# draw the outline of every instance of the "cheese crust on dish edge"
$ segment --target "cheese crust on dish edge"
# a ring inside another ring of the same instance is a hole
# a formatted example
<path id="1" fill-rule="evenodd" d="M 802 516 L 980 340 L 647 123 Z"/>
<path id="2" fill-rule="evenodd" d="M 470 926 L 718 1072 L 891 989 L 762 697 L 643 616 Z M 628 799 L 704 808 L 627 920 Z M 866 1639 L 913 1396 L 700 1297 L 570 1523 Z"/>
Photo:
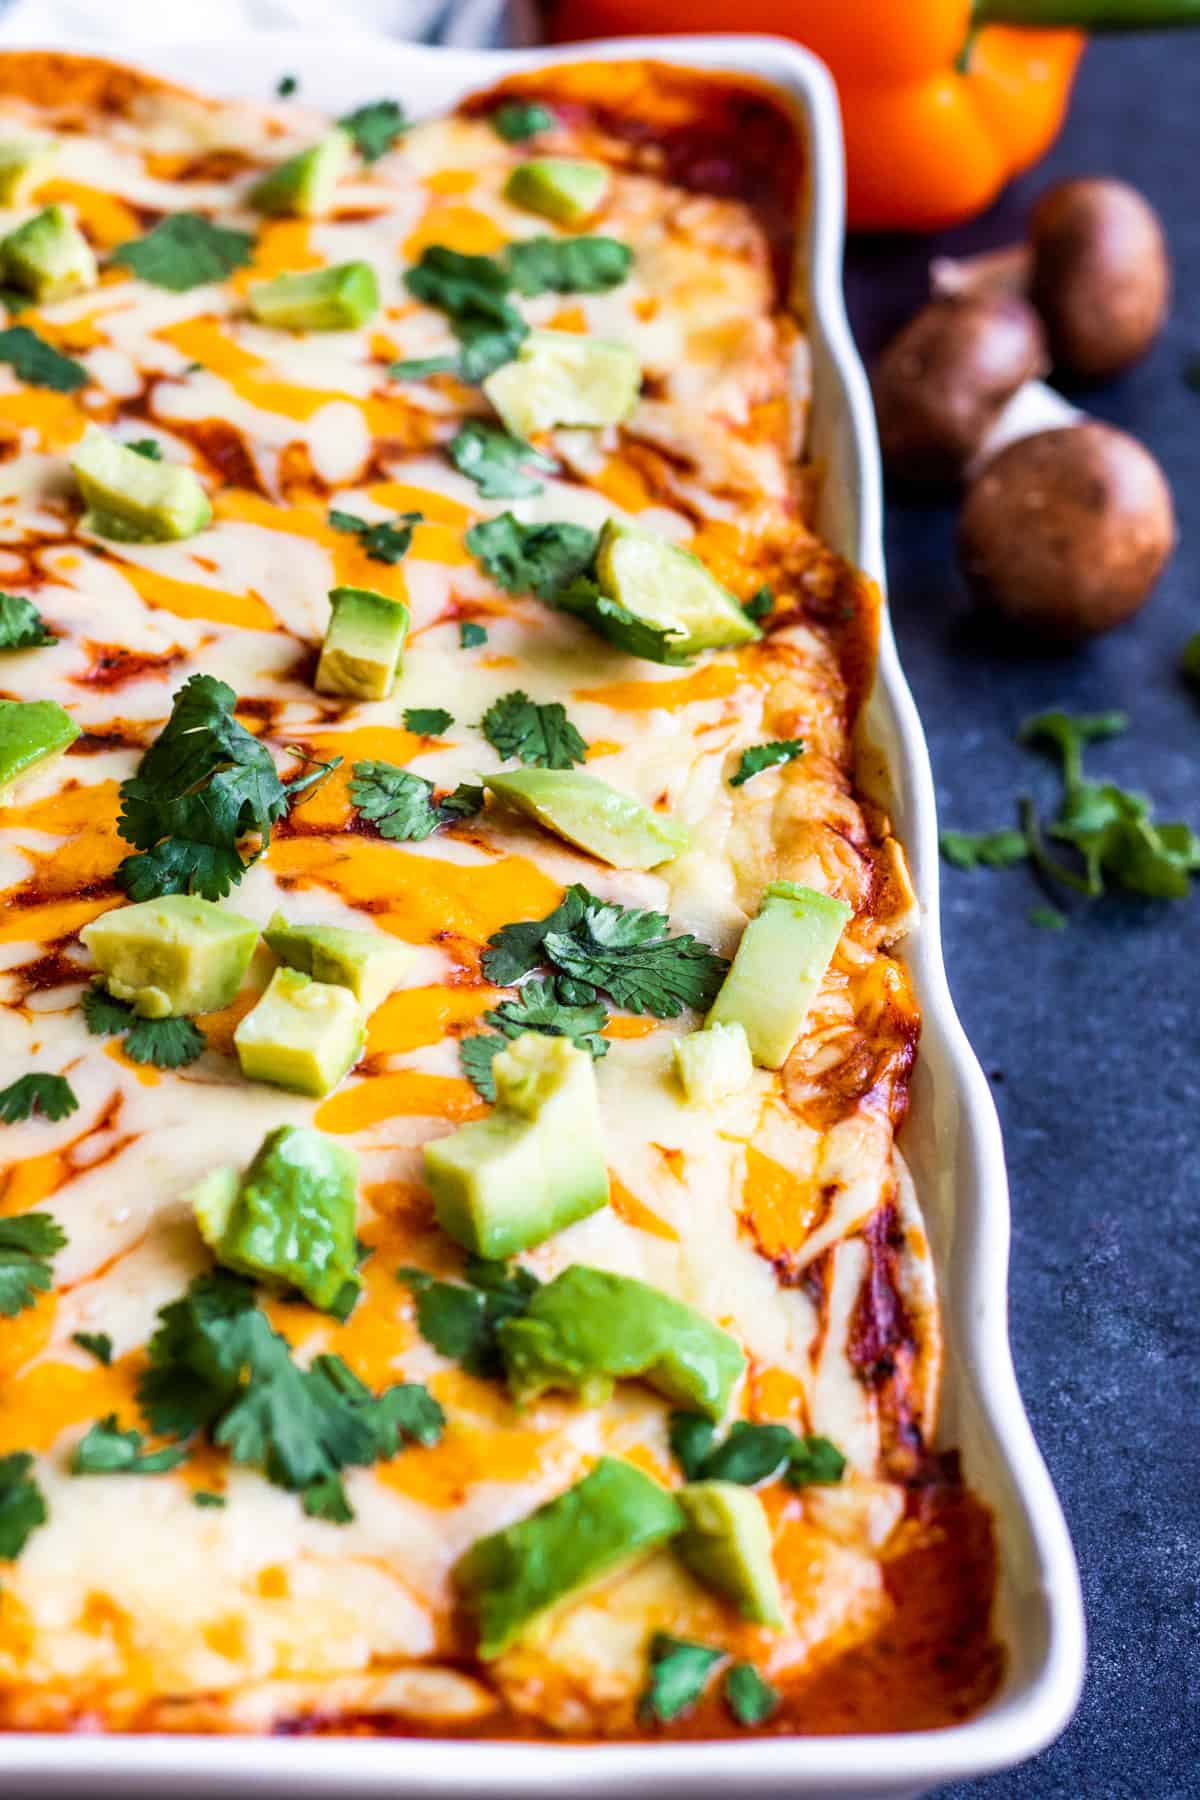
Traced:
<path id="1" fill-rule="evenodd" d="M 936 1286 L 916 1197 L 897 1149 L 920 1022 L 898 945 L 914 919 L 911 887 L 887 817 L 856 788 L 852 728 L 872 674 L 879 596 L 818 541 L 811 524 L 817 474 L 803 463 L 808 392 L 803 331 L 785 301 L 805 171 L 783 102 L 756 85 L 644 64 L 571 65 L 523 76 L 351 158 L 317 216 L 265 211 L 250 192 L 266 173 L 319 140 L 331 122 L 300 105 L 217 104 L 90 58 L 0 56 L 0 140 L 52 135 L 57 154 L 45 178 L 0 213 L 0 235 L 58 204 L 96 253 L 98 280 L 9 317 L 86 372 L 67 387 L 0 365 L 0 588 L 34 602 L 53 641 L 0 652 L 0 697 L 61 704 L 82 735 L 7 791 L 0 808 L 0 1087 L 34 1070 L 67 1078 L 78 1108 L 1 1124 L 0 1281 L 7 1221 L 48 1215 L 62 1231 L 47 1285 L 0 1315 L 0 1458 L 27 1454 L 44 1516 L 0 1569 L 0 1727 L 244 1731 L 284 1726 L 477 1736 L 619 1736 L 919 1728 L 964 1718 L 995 1691 L 1003 1661 L 989 1629 L 994 1557 L 989 1519 L 933 1445 L 941 1349 Z M 753 1624 L 664 1545 L 568 1595 L 485 1661 L 453 1571 L 475 1542 L 524 1518 L 614 1457 L 675 1491 L 684 1481 L 663 1391 L 626 1379 L 596 1405 L 556 1391 L 517 1407 L 494 1365 L 435 1346 L 417 1314 L 430 1282 L 469 1288 L 463 1252 L 435 1220 L 422 1147 L 490 1111 L 460 1052 L 520 990 L 491 980 L 483 962 L 495 933 L 548 915 L 576 884 L 731 959 L 772 882 L 844 900 L 853 911 L 788 1059 L 707 1104 L 689 1103 L 674 1066 L 674 1042 L 704 1022 L 690 1006 L 664 1018 L 604 998 L 595 1064 L 609 1203 L 518 1256 L 541 1284 L 578 1265 L 645 1282 L 729 1333 L 746 1360 L 727 1418 L 828 1441 L 846 1462 L 840 1480 L 761 1482 L 783 1626 Z M 412 951 L 397 987 L 371 1012 L 355 1067 L 319 1100 L 242 1076 L 232 1040 L 275 966 L 261 944 L 232 1003 L 196 1019 L 204 1052 L 174 1068 L 136 1059 L 127 1036 L 91 1030 L 81 999 L 96 971 L 78 933 L 126 901 L 120 796 L 189 678 L 217 677 L 286 780 L 343 760 L 288 805 L 222 905 L 252 921 L 353 928 Z M 214 1264 L 187 1195 L 219 1164 L 244 1168 L 277 1126 L 311 1126 L 357 1154 L 362 1293 L 344 1321 L 267 1281 L 253 1299 L 300 1369 L 334 1355 L 372 1392 L 419 1383 L 444 1415 L 437 1438 L 341 1468 L 341 1505 L 323 1516 L 256 1451 L 194 1433 L 153 1432 L 139 1397 L 160 1315 Z M 456 369 L 472 311 L 415 297 L 404 276 L 441 249 L 504 267 L 513 242 L 605 237 L 631 252 L 621 280 L 505 293 L 523 326 L 632 349 L 641 389 L 619 423 L 548 427 L 507 493 L 448 452 L 466 420 L 500 429 L 481 386 Z M 524 526 L 629 524 L 690 552 L 743 605 L 770 588 L 755 640 L 666 664 L 635 655 L 521 584 L 502 585 L 466 534 L 506 512 Z M 493 797 L 416 838 L 390 837 L 351 790 L 357 764 L 386 764 L 431 782 L 436 800 L 518 766 L 480 726 L 512 694 L 564 709 L 583 744 L 579 767 L 688 835 L 674 859 L 638 871 L 601 862 Z M 90 426 L 194 472 L 212 504 L 211 524 L 175 542 L 118 540 L 84 516 L 70 461 Z M 313 685 L 334 589 L 366 589 L 409 608 L 402 671 L 386 699 L 340 698 Z M 677 1717 L 647 1714 L 648 1661 L 660 1633 L 754 1667 L 779 1700 L 756 1727 L 736 1722 L 714 1678 Z M 337 331 L 281 329 L 250 314 L 253 284 L 355 261 L 374 270 L 381 304 L 362 325 Z M 249 235 L 237 265 L 182 289 L 151 280 L 112 253 L 182 211 Z M 586 224 L 563 225 L 513 198 L 511 171 L 533 157 L 585 159 L 608 172 Z M 179 1438 L 187 1454 L 162 1470 L 75 1473 L 79 1442 L 110 1415 L 151 1454 Z M 532 143 L 495 128 L 500 104 L 549 108 Z M 755 747 L 801 742 L 803 750 L 734 782 Z"/>

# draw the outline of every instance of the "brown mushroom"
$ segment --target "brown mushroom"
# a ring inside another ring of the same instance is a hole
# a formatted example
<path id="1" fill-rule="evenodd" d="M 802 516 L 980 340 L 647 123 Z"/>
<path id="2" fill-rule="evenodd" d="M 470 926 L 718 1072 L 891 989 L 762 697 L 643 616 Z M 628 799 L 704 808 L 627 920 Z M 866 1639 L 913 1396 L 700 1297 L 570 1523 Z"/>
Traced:
<path id="1" fill-rule="evenodd" d="M 887 470 L 894 480 L 916 485 L 943 485 L 959 481 L 993 424 L 1016 391 L 1047 367 L 1046 345 L 1040 322 L 1030 306 L 1016 295 L 945 295 L 931 300 L 883 351 L 874 369 L 873 386 L 881 445 Z"/>
<path id="2" fill-rule="evenodd" d="M 1029 294 L 1045 323 L 1055 365 L 1087 379 L 1111 376 L 1143 356 L 1161 329 L 1169 304 L 1170 264 L 1164 232 L 1157 213 L 1135 188 L 1113 179 L 1090 178 L 1061 182 L 1043 195 L 1034 210 L 1030 230 L 1032 257 Z"/>
<path id="3" fill-rule="evenodd" d="M 1042 639 L 1074 642 L 1107 630 L 1131 616 L 1146 601 L 1174 544 L 1175 522 L 1170 490 L 1158 462 L 1130 435 L 1094 420 L 1019 437 L 986 463 L 968 493 L 959 523 L 959 553 L 968 584 L 976 602 Z"/>

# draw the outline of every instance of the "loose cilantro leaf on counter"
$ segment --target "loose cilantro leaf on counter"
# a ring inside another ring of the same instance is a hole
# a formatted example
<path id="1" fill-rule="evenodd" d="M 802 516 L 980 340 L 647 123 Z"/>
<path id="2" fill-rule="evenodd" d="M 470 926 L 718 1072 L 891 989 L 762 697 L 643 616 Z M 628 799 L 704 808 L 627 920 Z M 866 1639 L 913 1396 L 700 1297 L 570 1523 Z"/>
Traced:
<path id="1" fill-rule="evenodd" d="M 658 1632 L 651 1641 L 649 1681 L 639 1703 L 639 1716 L 644 1723 L 668 1723 L 691 1710 L 702 1697 L 713 1670 L 724 1658 L 724 1652 Z"/>
<path id="2" fill-rule="evenodd" d="M 79 1103 L 67 1079 L 59 1074 L 32 1072 L 19 1078 L 0 1092 L 0 1122 L 10 1124 L 28 1120 L 35 1112 L 55 1123 L 76 1111 Z"/>
<path id="3" fill-rule="evenodd" d="M 156 439 L 148 437 L 128 441 L 125 447 L 149 460 L 159 462 L 163 460 L 163 454 L 161 445 Z"/>
<path id="4" fill-rule="evenodd" d="M 778 740 L 745 749 L 742 753 L 737 770 L 730 778 L 729 786 L 736 787 L 744 785 L 756 775 L 769 768 L 787 763 L 803 755 L 805 746 L 802 740 Z"/>
<path id="5" fill-rule="evenodd" d="M 219 282 L 250 261 L 254 245 L 252 234 L 218 225 L 198 213 L 184 211 L 168 215 L 142 237 L 119 245 L 112 253 L 112 260 L 128 268 L 137 278 L 176 293 L 210 283 Z"/>
<path id="6" fill-rule="evenodd" d="M 501 757 L 518 759 L 526 765 L 561 770 L 567 769 L 585 760 L 588 746 L 560 702 L 534 703 L 522 690 L 514 690 L 496 700 L 484 716 L 481 727 L 484 735 Z"/>
<path id="7" fill-rule="evenodd" d="M 88 1031 L 93 1035 L 124 1035 L 124 1052 L 133 1062 L 171 1069 L 187 1066 L 205 1052 L 208 1043 L 201 1029 L 190 1019 L 179 1017 L 148 1019 L 139 1017 L 130 1005 L 113 997 L 100 987 L 85 988 L 80 1002 Z"/>
<path id="8" fill-rule="evenodd" d="M 1123 734 L 1128 729 L 1128 715 L 1115 710 L 1097 714 L 1071 716 L 1057 709 L 1025 719 L 1018 732 L 1017 739 L 1020 744 L 1050 746 L 1060 756 L 1064 786 L 1069 796 L 1083 783 L 1082 758 L 1086 745 Z"/>
<path id="9" fill-rule="evenodd" d="M 306 1369 L 293 1362 L 290 1347 L 257 1306 L 250 1282 L 218 1269 L 193 1280 L 183 1297 L 160 1310 L 158 1327 L 148 1346 L 149 1367 L 139 1383 L 138 1399 L 153 1431 L 185 1437 L 204 1430 L 239 1463 L 257 1466 L 277 1485 L 308 1496 L 322 1518 L 341 1512 L 339 1502 L 327 1483 L 347 1468 L 394 1457 L 405 1440 L 432 1445 L 445 1427 L 442 1410 L 424 1388 L 404 1383 L 374 1395 L 336 1355 L 319 1355 Z"/>
<path id="10" fill-rule="evenodd" d="M 1011 866 L 1029 858 L 1029 847 L 1024 833 L 1015 829 L 1002 829 L 991 832 L 975 834 L 947 830 L 940 833 L 939 843 L 943 857 L 955 867 L 970 871 L 978 867 L 999 868 Z"/>
<path id="11" fill-rule="evenodd" d="M 588 528 L 566 522 L 524 525 L 508 512 L 473 525 L 464 536 L 467 548 L 497 585 L 509 593 L 532 593 L 547 601 L 590 567 L 596 551 L 597 534 Z"/>
<path id="12" fill-rule="evenodd" d="M 298 78 L 292 74 L 284 74 L 277 82 L 275 90 L 276 95 L 281 98 L 288 98 L 297 92 L 299 85 Z"/>
<path id="13" fill-rule="evenodd" d="M 426 246 L 418 263 L 406 272 L 405 283 L 413 297 L 443 312 L 462 347 L 458 372 L 468 381 L 480 381 L 495 369 L 511 359 L 530 328 L 507 298 L 512 284 L 505 266 L 491 257 L 464 254 L 440 245 Z"/>
<path id="14" fill-rule="evenodd" d="M 397 1269 L 397 1277 L 415 1296 L 418 1327 L 426 1341 L 442 1355 L 461 1364 L 469 1372 L 489 1379 L 503 1376 L 503 1364 L 496 1335 L 499 1326 L 509 1319 L 522 1315 L 540 1284 L 536 1277 L 522 1267 L 490 1262 L 471 1256 L 465 1270 L 468 1286 L 436 1280 L 424 1271 L 413 1268 Z"/>
<path id="15" fill-rule="evenodd" d="M 357 535 L 360 546 L 369 558 L 391 566 L 401 561 L 411 546 L 414 527 L 424 519 L 420 512 L 411 512 L 399 515 L 393 520 L 373 523 L 358 516 L 332 508 L 328 514 L 328 524 L 336 530 Z"/>
<path id="16" fill-rule="evenodd" d="M 133 900 L 140 901 L 171 893 L 196 893 L 213 902 L 224 897 L 242 878 L 254 857 L 244 862 L 237 846 L 247 834 L 257 833 L 265 851 L 272 827 L 286 812 L 291 798 L 325 777 L 340 759 L 285 784 L 280 778 L 269 750 L 233 717 L 238 698 L 231 687 L 211 676 L 196 674 L 176 693 L 170 718 L 139 764 L 137 774 L 121 784 L 122 809 L 117 831 L 142 854 L 126 858 L 117 869 L 117 879 Z"/>
<path id="17" fill-rule="evenodd" d="M 106 1367 L 111 1366 L 113 1350 L 112 1338 L 106 1333 L 75 1332 L 72 1336 L 72 1341 L 95 1358 L 99 1363 Z"/>
<path id="18" fill-rule="evenodd" d="M 775 596 L 769 585 L 763 584 L 748 601 L 744 603 L 743 610 L 753 622 L 758 623 L 770 615 L 774 608 Z"/>
<path id="19" fill-rule="evenodd" d="M 471 1035 L 460 1041 L 459 1054 L 463 1071 L 485 1100 L 495 1103 L 496 1093 L 492 1064 L 496 1055 L 512 1040 L 531 1030 L 550 1036 L 564 1036 L 599 1060 L 608 1052 L 608 1042 L 600 1035 L 608 1019 L 603 1004 L 565 1005 L 558 999 L 552 977 L 534 976 L 520 988 L 514 998 L 506 1000 L 484 1014 L 485 1020 L 496 1028 L 495 1032 Z"/>
<path id="20" fill-rule="evenodd" d="M 1186 679 L 1200 689 L 1200 633 L 1196 633 L 1185 645 L 1181 659 L 1181 670 Z"/>
<path id="21" fill-rule="evenodd" d="M 0 1561 L 14 1561 L 21 1552 L 33 1532 L 48 1521 L 49 1513 L 43 1496 L 31 1473 L 33 1458 L 29 1452 L 12 1452 L 0 1457 Z"/>
<path id="22" fill-rule="evenodd" d="M 55 633 L 47 627 L 37 607 L 25 597 L 0 592 L 0 650 L 21 650 L 52 645 L 58 641 Z"/>
<path id="23" fill-rule="evenodd" d="M 554 128 L 557 123 L 556 115 L 542 103 L 509 101 L 501 104 L 490 116 L 490 122 L 499 136 L 509 143 L 521 142 L 537 134 Z"/>
<path id="24" fill-rule="evenodd" d="M 66 393 L 72 392 L 85 385 L 90 378 L 85 366 L 60 352 L 26 326 L 11 326 L 0 331 L 0 363 L 8 364 L 19 379 L 31 385 Z"/>
<path id="25" fill-rule="evenodd" d="M 438 708 L 409 708 L 404 711 L 403 718 L 405 728 L 413 733 L 435 737 L 443 735 L 453 722 L 453 715 L 444 709 Z"/>
<path id="26" fill-rule="evenodd" d="M 547 235 L 518 240 L 509 245 L 506 252 L 506 262 L 516 289 L 525 296 L 533 297 L 545 292 L 568 293 L 605 292 L 619 285 L 627 278 L 634 257 L 629 245 L 611 237 L 600 235 L 558 238 Z"/>
<path id="27" fill-rule="evenodd" d="M 360 155 L 369 164 L 378 160 L 391 149 L 409 126 L 403 107 L 394 100 L 384 99 L 362 105 L 339 119 L 339 126 L 350 134 Z"/>
<path id="28" fill-rule="evenodd" d="M 752 1727 L 762 1724 L 778 1710 L 781 1698 L 777 1690 L 766 1681 L 749 1662 L 734 1663 L 725 1673 L 722 1682 L 723 1696 L 735 1720 L 743 1726 Z"/>
<path id="29" fill-rule="evenodd" d="M 143 1434 L 135 1429 L 120 1431 L 114 1413 L 92 1426 L 76 1447 L 70 1462 L 71 1473 L 78 1476 L 94 1474 L 153 1474 L 169 1471 L 187 1459 L 187 1451 L 177 1446 L 170 1446 L 154 1451 L 143 1451 Z"/>
<path id="30" fill-rule="evenodd" d="M 484 498 L 510 498 L 531 496 L 543 492 L 543 483 L 526 471 L 532 466 L 546 472 L 555 472 L 557 464 L 520 438 L 501 428 L 476 420 L 467 420 L 449 444 L 447 453 L 455 468 L 470 479 Z"/>
<path id="31" fill-rule="evenodd" d="M 487 629 L 475 621 L 467 620 L 460 623 L 459 633 L 460 647 L 464 649 L 476 648 L 486 643 L 488 636 Z"/>
<path id="32" fill-rule="evenodd" d="M 724 1441 L 716 1442 L 713 1424 L 700 1415 L 677 1411 L 671 1414 L 669 1432 L 671 1448 L 689 1481 L 720 1480 L 753 1487 L 782 1474 L 791 1486 L 835 1484 L 841 1480 L 846 1465 L 844 1457 L 827 1438 L 815 1436 L 801 1437 L 785 1425 L 734 1421 Z"/>
<path id="33" fill-rule="evenodd" d="M 483 960 L 484 971 L 495 984 L 507 987 L 547 963 L 553 967 L 557 998 L 565 1005 L 592 1005 L 603 992 L 619 1007 L 660 1018 L 672 1018 L 688 1007 L 703 1009 L 711 1003 L 728 967 L 726 960 L 688 934 L 670 936 L 667 916 L 602 901 L 578 883 L 569 889 L 563 902 L 542 920 L 507 925 L 491 938 Z"/>
<path id="34" fill-rule="evenodd" d="M 52 1280 L 52 1259 L 67 1243 L 66 1233 L 49 1213 L 27 1212 L 19 1215 L 0 1219 L 0 1317 L 13 1317 L 36 1304 L 38 1294 L 49 1291 Z"/>
<path id="35" fill-rule="evenodd" d="M 365 761 L 354 764 L 349 796 L 363 817 L 375 824 L 381 836 L 389 839 L 419 841 L 429 836 L 440 826 L 478 814 L 484 803 L 484 788 L 465 782 L 439 800 L 433 783 L 407 770 L 383 761 Z"/>

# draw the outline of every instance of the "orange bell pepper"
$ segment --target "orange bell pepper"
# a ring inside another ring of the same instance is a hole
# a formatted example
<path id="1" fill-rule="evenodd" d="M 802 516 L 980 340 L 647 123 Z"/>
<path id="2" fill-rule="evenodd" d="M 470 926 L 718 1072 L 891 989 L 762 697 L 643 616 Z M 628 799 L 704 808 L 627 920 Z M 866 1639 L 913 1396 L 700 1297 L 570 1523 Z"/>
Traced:
<path id="1" fill-rule="evenodd" d="M 846 141 L 849 221 L 853 228 L 929 230 L 969 219 L 989 204 L 1009 178 L 1035 162 L 1053 142 L 1064 116 L 1084 39 L 1081 29 L 1120 30 L 1200 23 L 1200 0 L 557 0 L 550 13 L 552 34 L 561 39 L 668 32 L 728 32 L 735 16 L 738 31 L 777 33 L 798 39 L 827 63 L 839 88 Z"/>

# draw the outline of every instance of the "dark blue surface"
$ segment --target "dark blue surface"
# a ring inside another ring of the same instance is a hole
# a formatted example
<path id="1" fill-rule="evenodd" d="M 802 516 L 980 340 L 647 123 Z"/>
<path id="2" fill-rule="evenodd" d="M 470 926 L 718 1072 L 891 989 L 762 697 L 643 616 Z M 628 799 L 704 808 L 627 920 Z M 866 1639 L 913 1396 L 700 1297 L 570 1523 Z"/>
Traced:
<path id="1" fill-rule="evenodd" d="M 968 1032 L 992 1081 L 1005 1133 L 1013 1195 L 1012 1334 L 1021 1389 L 1067 1514 L 1081 1565 L 1090 1638 L 1089 1677 L 1080 1713 L 1060 1741 L 1024 1769 L 942 1790 L 940 1799 L 1180 1800 L 1200 1793 L 1200 1081 L 1200 899 L 1166 905 L 1102 902 L 1053 934 L 1026 921 L 1044 897 L 1024 870 L 967 874 L 944 868 L 944 929 L 951 986 Z M 1166 467 L 1180 515 L 1181 545 L 1151 605 L 1130 625 L 1072 656 L 1005 658 L 974 632 L 953 557 L 952 509 L 888 506 L 888 550 L 894 623 L 931 746 L 942 823 L 970 830 L 1010 824 L 1018 792 L 1054 797 L 1053 772 L 1012 742 L 1021 718 L 1056 703 L 1074 710 L 1127 709 L 1130 733 L 1093 751 L 1091 764 L 1200 828 L 1200 706 L 1175 673 L 1182 642 L 1200 628 L 1200 394 L 1186 387 L 1181 372 L 1200 347 L 1200 33 L 1105 42 L 1088 50 L 1065 133 L 1047 161 L 977 223 L 936 242 L 950 253 L 1017 240 L 1033 196 L 1053 177 L 1110 172 L 1138 184 L 1165 216 L 1175 263 L 1176 296 L 1169 330 L 1144 364 L 1083 399 L 1089 410 L 1142 436 Z M 848 258 L 848 296 L 860 345 L 869 356 L 924 296 L 929 242 L 876 239 L 855 243 Z"/>

